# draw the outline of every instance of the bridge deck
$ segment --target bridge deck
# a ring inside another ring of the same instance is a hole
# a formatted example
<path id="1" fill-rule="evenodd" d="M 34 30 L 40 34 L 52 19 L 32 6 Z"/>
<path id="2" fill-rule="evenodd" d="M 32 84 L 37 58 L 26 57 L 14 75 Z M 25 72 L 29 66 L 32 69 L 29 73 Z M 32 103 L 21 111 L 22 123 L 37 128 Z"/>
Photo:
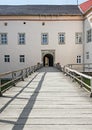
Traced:
<path id="1" fill-rule="evenodd" d="M 92 100 L 89 96 L 89 94 L 82 89 L 78 87 L 77 83 L 73 83 L 60 72 L 54 68 L 44 68 L 40 70 L 38 71 L 40 72 L 36 72 L 24 80 L 16 84 L 16 86 L 11 88 L 11 89 L 4 93 L 3 97 L 0 97 L 0 130 L 83 130 L 92 130 Z"/>

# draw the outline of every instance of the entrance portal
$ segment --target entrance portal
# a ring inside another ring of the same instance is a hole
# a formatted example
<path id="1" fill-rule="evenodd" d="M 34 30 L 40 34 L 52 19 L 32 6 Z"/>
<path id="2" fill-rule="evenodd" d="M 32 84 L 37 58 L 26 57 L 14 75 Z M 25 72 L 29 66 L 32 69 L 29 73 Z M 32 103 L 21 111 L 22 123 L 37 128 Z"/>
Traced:
<path id="1" fill-rule="evenodd" d="M 46 54 L 43 58 L 43 65 L 46 66 L 53 66 L 53 56 L 50 54 Z"/>

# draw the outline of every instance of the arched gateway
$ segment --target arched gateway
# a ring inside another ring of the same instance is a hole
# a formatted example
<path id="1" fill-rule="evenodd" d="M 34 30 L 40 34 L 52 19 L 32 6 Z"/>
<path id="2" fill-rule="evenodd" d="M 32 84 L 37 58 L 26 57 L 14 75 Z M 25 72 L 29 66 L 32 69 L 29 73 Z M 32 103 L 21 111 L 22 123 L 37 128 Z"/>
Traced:
<path id="1" fill-rule="evenodd" d="M 50 54 L 46 54 L 43 58 L 43 65 L 46 66 L 53 66 L 53 56 Z"/>
<path id="2" fill-rule="evenodd" d="M 54 65 L 55 57 L 55 50 L 42 50 L 42 61 L 44 66 L 53 66 Z"/>

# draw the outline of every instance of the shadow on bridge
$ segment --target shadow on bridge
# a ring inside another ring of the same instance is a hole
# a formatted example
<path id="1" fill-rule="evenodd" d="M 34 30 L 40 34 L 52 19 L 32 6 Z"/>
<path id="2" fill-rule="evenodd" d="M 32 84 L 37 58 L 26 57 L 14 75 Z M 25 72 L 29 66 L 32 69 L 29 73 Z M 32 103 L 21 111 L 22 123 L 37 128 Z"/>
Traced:
<path id="1" fill-rule="evenodd" d="M 39 81 L 39 83 L 33 94 L 32 95 L 31 98 L 29 100 L 26 106 L 25 107 L 19 117 L 16 123 L 17 124 L 19 123 L 22 122 L 23 125 L 21 126 L 21 129 L 20 126 L 17 125 L 15 125 L 12 130 L 18 130 L 19 129 L 19 130 L 23 130 L 23 128 L 28 118 L 29 114 L 30 114 L 32 109 L 33 109 L 33 106 L 34 106 L 36 99 L 38 95 L 40 90 L 43 82 L 44 80 L 44 77 L 45 77 L 46 73 L 43 74 L 42 78 L 41 78 L 41 80 Z M 34 98 L 34 100 L 33 99 Z M 29 106 L 30 106 L 30 107 Z M 29 108 L 28 107 L 29 107 Z M 24 118 L 23 118 L 24 117 Z"/>
<path id="2" fill-rule="evenodd" d="M 51 129 L 55 130 L 68 129 L 76 129 L 80 130 L 82 129 L 86 130 L 88 127 L 88 129 L 92 129 L 92 100 L 84 89 L 77 87 L 77 84 L 73 83 L 68 79 L 67 79 L 65 75 L 61 74 L 60 71 L 55 68 L 51 67 L 44 67 L 27 78 L 16 85 L 16 87 L 11 89 L 8 94 L 7 92 L 5 95 L 10 95 L 1 97 L 3 102 L 3 98 L 7 98 L 9 101 L 5 100 L 7 103 L 1 108 L 1 112 L 0 119 L 1 117 L 0 124 L 0 130 L 6 129 L 8 130 L 12 129 L 13 130 L 21 130 L 25 129 L 40 130 L 46 130 Z M 9 96 L 11 95 L 15 94 L 14 95 L 16 96 Z M 1 103 L 2 106 L 5 103 Z M 13 92 L 12 94 L 10 93 Z M 15 100 L 18 99 L 20 100 Z"/>
<path id="3" fill-rule="evenodd" d="M 44 72 L 43 74 L 40 81 L 39 82 L 39 83 L 34 92 L 31 96 L 28 102 L 22 111 L 19 117 L 18 116 L 18 120 L 15 122 L 16 121 L 11 121 L 4 119 L 6 120 L 0 120 L 1 123 L 13 124 L 15 126 L 11 129 L 14 130 L 23 130 L 23 128 L 28 118 L 28 117 L 32 110 L 35 103 L 37 97 L 41 88 L 42 84 L 44 80 L 44 78 L 46 74 L 46 73 L 44 70 L 45 74 Z M 2 113 L 7 107 L 10 103 L 16 99 L 19 99 L 18 95 L 19 96 L 24 90 L 25 89 L 26 89 L 31 82 L 37 77 L 39 73 L 37 73 L 28 84 L 24 87 L 22 88 L 24 89 L 22 89 L 13 97 L 12 98 L 7 96 L 3 96 L 3 98 L 11 98 L 11 100 L 10 100 L 0 109 L 0 113 Z M 18 125 L 16 124 L 21 124 L 22 121 L 22 125 Z"/>
<path id="4" fill-rule="evenodd" d="M 24 87 L 13 97 L 7 96 L 2 95 L 4 96 L 1 97 L 6 98 L 11 98 L 11 100 L 10 100 L 0 109 L 0 113 L 5 110 L 8 105 L 13 101 L 23 92 L 25 88 L 27 88 L 28 85 L 36 78 L 38 74 L 36 75 L 35 75 L 31 81 Z"/>

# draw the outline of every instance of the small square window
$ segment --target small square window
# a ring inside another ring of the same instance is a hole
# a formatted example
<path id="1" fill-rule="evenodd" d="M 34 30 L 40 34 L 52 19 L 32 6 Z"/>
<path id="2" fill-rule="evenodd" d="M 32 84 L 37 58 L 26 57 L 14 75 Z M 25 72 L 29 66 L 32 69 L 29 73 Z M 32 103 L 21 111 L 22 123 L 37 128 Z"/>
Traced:
<path id="1" fill-rule="evenodd" d="M 10 62 L 10 55 L 4 55 L 4 62 Z"/>
<path id="2" fill-rule="evenodd" d="M 20 62 L 25 62 L 25 55 L 20 55 Z"/>

